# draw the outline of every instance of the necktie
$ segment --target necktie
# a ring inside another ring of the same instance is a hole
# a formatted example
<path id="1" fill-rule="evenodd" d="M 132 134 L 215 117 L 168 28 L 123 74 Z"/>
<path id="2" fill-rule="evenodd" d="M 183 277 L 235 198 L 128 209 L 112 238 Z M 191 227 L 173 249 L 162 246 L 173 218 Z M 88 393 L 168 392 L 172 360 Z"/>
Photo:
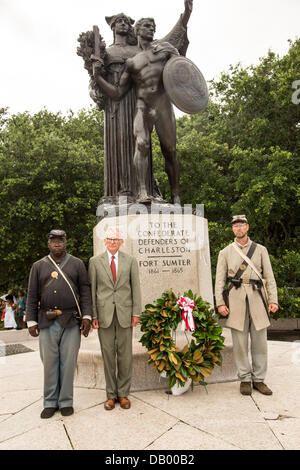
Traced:
<path id="1" fill-rule="evenodd" d="M 115 256 L 112 256 L 111 266 L 111 270 L 113 278 L 114 283 L 116 283 L 116 265 L 114 260 Z"/>

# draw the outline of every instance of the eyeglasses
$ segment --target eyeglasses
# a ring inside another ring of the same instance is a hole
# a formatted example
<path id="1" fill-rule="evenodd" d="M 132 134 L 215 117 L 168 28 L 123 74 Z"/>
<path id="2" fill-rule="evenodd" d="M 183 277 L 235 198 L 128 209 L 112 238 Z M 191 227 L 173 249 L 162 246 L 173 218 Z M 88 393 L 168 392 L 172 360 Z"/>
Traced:
<path id="1" fill-rule="evenodd" d="M 248 224 L 246 223 L 235 223 L 234 225 L 233 223 L 233 228 L 239 228 L 244 227 Z"/>
<path id="2" fill-rule="evenodd" d="M 112 243 L 116 243 L 120 241 L 122 239 L 112 238 L 107 238 L 107 242 L 108 241 Z"/>

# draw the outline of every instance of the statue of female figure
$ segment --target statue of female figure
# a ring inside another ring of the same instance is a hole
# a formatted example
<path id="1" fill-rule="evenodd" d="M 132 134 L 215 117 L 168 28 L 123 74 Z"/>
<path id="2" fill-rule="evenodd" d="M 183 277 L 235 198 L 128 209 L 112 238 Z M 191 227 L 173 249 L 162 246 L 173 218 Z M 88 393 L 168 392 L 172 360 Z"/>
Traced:
<path id="1" fill-rule="evenodd" d="M 107 201 L 107 197 L 122 196 L 127 196 L 129 202 L 135 200 L 136 190 L 136 182 L 133 161 L 134 150 L 135 146 L 133 134 L 133 119 L 136 103 L 135 91 L 133 87 L 124 98 L 117 102 L 114 101 L 107 96 L 105 100 L 105 122 L 104 155 L 105 167 L 104 172 L 105 192 L 104 196 Z M 105 64 L 107 81 L 115 85 L 118 84 L 124 68 L 126 60 L 136 55 L 139 50 L 132 26 L 135 21 L 122 13 L 111 17 L 106 17 L 107 22 L 113 31 L 114 35 L 114 43 L 106 49 L 106 57 Z"/>

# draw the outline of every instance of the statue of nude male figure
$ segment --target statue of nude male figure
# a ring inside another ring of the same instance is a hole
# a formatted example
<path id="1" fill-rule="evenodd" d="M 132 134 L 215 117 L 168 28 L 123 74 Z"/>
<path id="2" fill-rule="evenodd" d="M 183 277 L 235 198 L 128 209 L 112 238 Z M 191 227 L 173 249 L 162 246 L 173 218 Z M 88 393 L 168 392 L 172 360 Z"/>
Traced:
<path id="1" fill-rule="evenodd" d="M 163 83 L 163 71 L 166 63 L 171 57 L 179 55 L 177 49 L 167 42 L 153 42 L 155 23 L 152 18 L 144 18 L 137 22 L 135 29 L 138 40 L 138 45 L 141 51 L 132 58 L 128 59 L 118 87 L 107 82 L 100 74 L 102 67 L 101 63 L 94 62 L 94 75 L 95 79 L 104 92 L 114 100 L 118 100 L 126 94 L 134 83 L 137 95 L 136 114 L 134 120 L 135 152 L 134 163 L 138 180 L 139 194 L 139 202 L 146 202 L 150 199 L 147 192 L 146 179 L 148 162 L 147 157 L 149 150 L 153 128 L 155 127 L 160 143 L 162 152 L 165 159 L 165 168 L 171 188 L 171 199 L 173 204 L 180 204 L 179 189 L 179 176 L 178 161 L 176 155 L 176 123 L 172 105 L 165 91 Z"/>

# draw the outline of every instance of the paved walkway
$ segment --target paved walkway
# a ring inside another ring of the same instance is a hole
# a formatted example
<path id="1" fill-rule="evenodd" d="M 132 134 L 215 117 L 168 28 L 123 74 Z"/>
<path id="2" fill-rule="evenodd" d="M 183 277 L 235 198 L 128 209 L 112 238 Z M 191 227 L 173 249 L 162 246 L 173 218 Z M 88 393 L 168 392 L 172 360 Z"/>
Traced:
<path id="1" fill-rule="evenodd" d="M 27 330 L 0 332 L 0 348 L 4 349 L 3 343 L 22 344 L 34 351 L 30 352 L 0 357 L 0 450 L 31 449 L 70 450 L 74 449 L 113 450 L 194 450 L 202 449 L 223 450 L 269 450 L 300 450 L 300 342 L 293 343 L 269 341 L 269 370 L 266 382 L 273 390 L 273 396 L 267 397 L 254 390 L 252 397 L 240 396 L 238 382 L 233 382 L 208 385 L 206 389 L 199 386 L 178 397 L 166 395 L 163 390 L 155 391 L 134 392 L 131 396 L 132 406 L 131 410 L 123 410 L 118 406 L 112 411 L 105 411 L 103 405 L 105 394 L 104 390 L 76 387 L 74 404 L 75 412 L 73 416 L 63 418 L 58 411 L 50 420 L 41 420 L 43 371 L 38 350 L 38 340 L 30 338 Z"/>

